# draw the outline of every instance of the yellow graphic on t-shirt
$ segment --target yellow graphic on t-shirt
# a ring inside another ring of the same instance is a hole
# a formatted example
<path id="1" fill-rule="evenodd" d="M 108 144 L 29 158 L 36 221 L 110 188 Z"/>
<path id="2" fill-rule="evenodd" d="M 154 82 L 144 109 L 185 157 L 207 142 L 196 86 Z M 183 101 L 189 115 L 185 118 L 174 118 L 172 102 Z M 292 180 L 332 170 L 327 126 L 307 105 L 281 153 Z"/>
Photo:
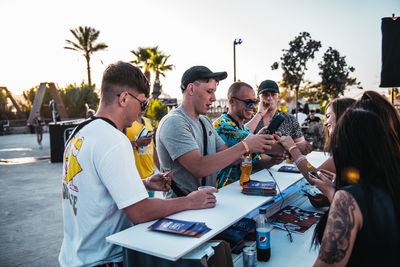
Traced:
<path id="1" fill-rule="evenodd" d="M 78 188 L 73 184 L 73 180 L 76 175 L 82 171 L 82 169 L 77 159 L 77 157 L 82 146 L 83 140 L 83 138 L 79 139 L 78 137 L 73 137 L 70 142 L 69 148 L 65 150 L 64 155 L 64 168 L 63 166 L 65 177 L 65 181 L 69 186 L 70 189 L 79 192 Z"/>

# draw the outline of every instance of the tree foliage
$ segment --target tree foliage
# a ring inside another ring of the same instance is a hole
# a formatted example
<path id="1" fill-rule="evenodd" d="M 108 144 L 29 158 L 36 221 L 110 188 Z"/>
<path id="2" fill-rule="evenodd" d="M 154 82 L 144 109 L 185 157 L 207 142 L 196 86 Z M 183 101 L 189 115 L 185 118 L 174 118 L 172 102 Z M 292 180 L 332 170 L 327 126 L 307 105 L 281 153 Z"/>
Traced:
<path id="1" fill-rule="evenodd" d="M 81 52 L 83 52 L 83 56 L 85 57 L 87 65 L 88 85 L 91 86 L 92 84 L 91 79 L 90 66 L 90 62 L 91 56 L 94 52 L 106 49 L 108 46 L 104 43 L 95 43 L 99 36 L 100 31 L 88 26 L 84 27 L 80 26 L 74 29 L 70 29 L 70 31 L 78 42 L 75 42 L 70 40 L 66 40 L 66 43 L 70 46 L 66 46 L 63 48 Z"/>
<path id="2" fill-rule="evenodd" d="M 8 96 L 6 91 L 4 90 L 0 90 L 0 120 L 7 120 L 14 119 L 16 114 L 11 111 L 11 107 L 8 101 Z"/>
<path id="3" fill-rule="evenodd" d="M 98 108 L 99 100 L 99 95 L 94 91 L 94 86 L 90 86 L 83 83 L 79 86 L 72 84 L 68 85 L 65 89 L 59 89 L 60 95 L 62 99 L 64 106 L 69 118 L 84 118 L 86 113 L 87 107 L 91 108 L 95 110 Z M 20 106 L 23 112 L 29 113 L 32 107 L 39 85 L 32 88 L 23 92 L 23 96 L 27 102 L 23 105 Z M 46 88 L 42 103 L 41 110 L 41 115 L 46 118 L 52 118 L 51 110 L 49 104 L 52 99 L 49 88 Z"/>
<path id="4" fill-rule="evenodd" d="M 151 75 L 150 71 L 153 71 L 155 74 L 155 78 L 153 84 L 153 98 L 157 99 L 161 92 L 162 86 L 160 80 L 160 75 L 165 77 L 165 72 L 173 69 L 175 65 L 171 64 L 167 64 L 167 60 L 169 59 L 170 55 L 165 54 L 156 46 L 154 47 L 140 47 L 136 50 L 130 50 L 135 55 L 136 59 L 130 62 L 140 68 L 144 70 L 144 74 L 150 83 L 151 79 Z"/>
<path id="5" fill-rule="evenodd" d="M 157 50 L 151 52 L 151 59 L 150 57 L 151 65 L 150 63 L 151 68 L 155 74 L 155 79 L 153 85 L 153 91 L 152 95 L 156 100 L 161 93 L 162 87 L 160 80 L 160 75 L 164 77 L 165 77 L 165 72 L 171 70 L 175 67 L 174 66 L 173 64 L 167 64 L 167 60 L 169 59 L 170 55 L 166 55 L 161 51 Z"/>
<path id="6" fill-rule="evenodd" d="M 157 99 L 151 99 L 145 115 L 147 117 L 153 121 L 155 127 L 157 127 L 160 120 L 168 113 L 168 109 L 165 103 L 164 103 Z"/>
<path id="7" fill-rule="evenodd" d="M 129 62 L 134 64 L 139 68 L 144 69 L 144 75 L 150 83 L 151 79 L 151 75 L 150 71 L 151 67 L 151 58 L 152 54 L 156 52 L 158 49 L 157 45 L 156 47 L 138 47 L 137 50 L 132 50 L 129 52 L 133 53 L 136 58 L 135 60 Z"/>
<path id="8" fill-rule="evenodd" d="M 282 86 L 292 89 L 298 90 L 300 85 L 304 78 L 305 71 L 307 70 L 307 63 L 309 59 L 314 59 L 314 56 L 321 46 L 321 42 L 313 40 L 308 32 L 302 32 L 291 41 L 289 43 L 289 49 L 283 49 L 283 55 L 280 59 L 282 60 L 280 64 L 283 71 L 283 75 Z M 279 67 L 279 63 L 277 61 L 270 67 L 274 70 Z"/>
<path id="9" fill-rule="evenodd" d="M 88 107 L 92 109 L 97 110 L 99 102 L 99 98 L 98 94 L 94 91 L 94 86 L 90 86 L 82 83 L 80 86 L 72 85 L 68 85 L 65 89 L 61 90 L 60 94 L 64 104 L 67 113 L 70 118 L 84 118 Z"/>
<path id="10" fill-rule="evenodd" d="M 319 85 L 321 89 L 316 91 L 315 97 L 321 100 L 331 100 L 336 98 L 344 94 L 345 89 L 350 86 L 356 85 L 359 89 L 363 89 L 362 88 L 359 82 L 354 78 L 349 77 L 350 73 L 355 71 L 355 68 L 346 64 L 345 56 L 340 56 L 339 52 L 331 47 L 330 46 L 323 56 L 323 59 L 318 65 L 321 71 L 320 73 L 319 73 L 322 79 Z"/>

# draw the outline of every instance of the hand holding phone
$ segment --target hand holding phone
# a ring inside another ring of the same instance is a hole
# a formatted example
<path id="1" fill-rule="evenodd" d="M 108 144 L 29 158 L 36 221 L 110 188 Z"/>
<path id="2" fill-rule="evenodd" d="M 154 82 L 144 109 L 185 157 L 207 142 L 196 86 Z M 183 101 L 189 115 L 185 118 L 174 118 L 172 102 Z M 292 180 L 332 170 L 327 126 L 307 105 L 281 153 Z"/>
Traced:
<path id="1" fill-rule="evenodd" d="M 313 178 L 316 179 L 320 179 L 318 176 L 318 172 L 315 172 L 311 171 L 307 173 L 309 174 L 308 175 Z"/>
<path id="2" fill-rule="evenodd" d="M 154 135 L 154 131 L 148 131 L 146 135 L 146 137 L 152 137 Z"/>
<path id="3" fill-rule="evenodd" d="M 279 114 L 271 121 L 267 129 L 264 133 L 265 134 L 273 134 L 278 130 L 279 126 L 283 123 L 284 119 L 285 119 L 283 115 Z"/>

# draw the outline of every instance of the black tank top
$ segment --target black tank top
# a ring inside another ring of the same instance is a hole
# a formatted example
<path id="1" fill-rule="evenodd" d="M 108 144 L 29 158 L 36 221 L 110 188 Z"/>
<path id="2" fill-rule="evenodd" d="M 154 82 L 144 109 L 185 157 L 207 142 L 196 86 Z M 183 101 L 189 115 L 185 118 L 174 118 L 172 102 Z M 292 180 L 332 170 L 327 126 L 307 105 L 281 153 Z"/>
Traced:
<path id="1" fill-rule="evenodd" d="M 377 185 L 357 185 L 346 186 L 340 189 L 350 193 L 355 199 L 360 208 L 363 219 L 363 225 L 361 229 L 357 234 L 353 250 L 347 266 L 400 266 L 400 221 L 397 217 L 394 210 L 393 201 L 386 189 Z"/>

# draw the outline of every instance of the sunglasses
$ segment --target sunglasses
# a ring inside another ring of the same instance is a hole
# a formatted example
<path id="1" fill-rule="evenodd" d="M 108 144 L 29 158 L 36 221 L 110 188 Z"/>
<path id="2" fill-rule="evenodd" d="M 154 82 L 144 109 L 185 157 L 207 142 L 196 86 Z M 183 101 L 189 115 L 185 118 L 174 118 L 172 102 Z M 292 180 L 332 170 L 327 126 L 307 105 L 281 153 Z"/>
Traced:
<path id="1" fill-rule="evenodd" d="M 253 105 L 254 107 L 258 105 L 259 101 L 260 100 L 254 99 L 256 100 L 244 100 L 234 97 L 232 97 L 232 98 L 242 102 L 246 104 L 246 108 L 251 108 Z"/>
<path id="2" fill-rule="evenodd" d="M 146 111 L 149 103 L 149 100 L 147 99 L 143 101 L 139 100 L 137 97 L 130 93 L 126 91 L 126 93 L 137 100 L 140 104 L 141 111 Z M 117 94 L 117 95 L 119 98 L 121 94 Z"/>

